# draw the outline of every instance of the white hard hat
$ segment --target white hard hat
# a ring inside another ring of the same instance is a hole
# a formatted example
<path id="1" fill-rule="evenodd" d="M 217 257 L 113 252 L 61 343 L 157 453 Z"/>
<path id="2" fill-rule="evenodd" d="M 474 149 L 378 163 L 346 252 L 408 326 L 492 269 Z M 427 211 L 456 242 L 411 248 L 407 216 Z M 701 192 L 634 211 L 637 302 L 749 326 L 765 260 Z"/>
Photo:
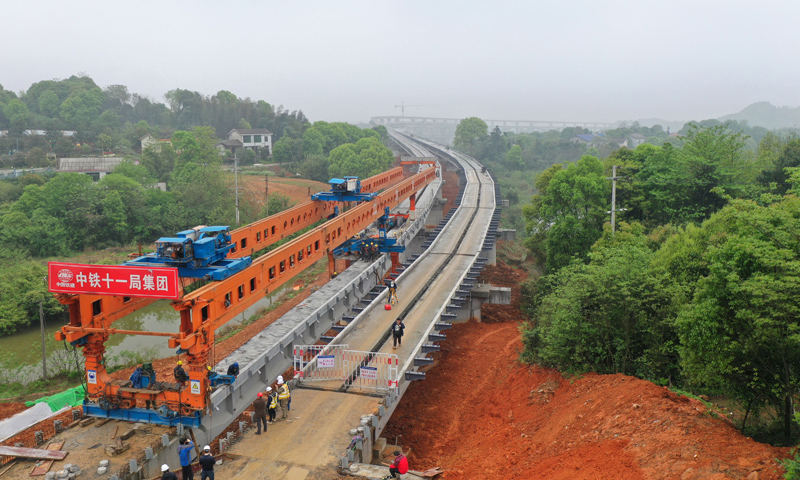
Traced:
<path id="1" fill-rule="evenodd" d="M 204 446 L 203 450 L 206 451 L 210 451 L 211 449 L 209 445 L 205 445 L 207 446 Z"/>
<path id="2" fill-rule="evenodd" d="M 283 378 L 282 376 L 278 376 L 277 378 L 277 382 L 281 383 L 283 382 Z"/>
<path id="3" fill-rule="evenodd" d="M 266 390 L 267 392 L 271 392 L 272 390 L 272 388 L 271 387 L 267 387 Z"/>
<path id="4" fill-rule="evenodd" d="M 283 379 L 279 377 L 278 381 L 277 379 L 277 384 L 280 385 L 284 384 L 284 383 Z"/>
<path id="5" fill-rule="evenodd" d="M 161 471 L 164 472 L 169 471 L 169 466 L 167 464 L 163 464 L 161 468 Z"/>

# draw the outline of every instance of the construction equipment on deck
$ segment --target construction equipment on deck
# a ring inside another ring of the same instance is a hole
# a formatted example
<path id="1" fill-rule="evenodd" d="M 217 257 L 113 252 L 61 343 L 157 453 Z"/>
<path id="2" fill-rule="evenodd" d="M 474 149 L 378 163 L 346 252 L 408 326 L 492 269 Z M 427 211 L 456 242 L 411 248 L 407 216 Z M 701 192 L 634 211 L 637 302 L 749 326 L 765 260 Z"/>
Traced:
<path id="1" fill-rule="evenodd" d="M 331 254 L 333 250 L 377 220 L 387 208 L 394 208 L 438 177 L 436 169 L 431 168 L 402 179 L 402 168 L 396 168 L 360 182 L 349 178 L 344 179 L 336 201 L 314 200 L 230 232 L 230 248 L 217 241 L 219 233 L 227 237 L 226 230 L 212 230 L 225 227 L 203 227 L 182 232 L 186 236 L 168 237 L 179 241 L 165 241 L 160 258 L 176 262 L 181 276 L 199 272 L 214 265 L 211 258 L 224 250 L 228 258 L 248 258 L 254 253 L 327 217 L 337 201 L 355 201 L 361 203 L 298 237 L 261 256 L 242 269 L 187 293 L 174 296 L 173 307 L 180 312 L 180 327 L 178 333 L 113 329 L 114 322 L 156 300 L 119 294 L 75 293 L 58 293 L 55 297 L 69 308 L 70 322 L 56 334 L 56 338 L 83 348 L 88 392 L 83 412 L 88 416 L 169 425 L 200 426 L 203 415 L 208 414 L 210 393 L 213 386 L 234 383 L 235 377 L 207 373 L 217 329 L 255 305 L 295 276 L 300 271 Z M 187 384 L 156 382 L 143 388 L 133 388 L 129 381 L 112 379 L 105 368 L 105 342 L 115 333 L 146 335 L 167 337 L 169 346 L 185 356 L 184 362 L 189 378 Z M 215 239 L 214 247 L 199 257 L 196 242 L 205 238 Z M 200 259 L 200 263 L 193 268 L 186 264 Z M 143 260 L 135 269 L 149 268 Z M 185 248 L 190 245 L 195 249 L 190 255 Z M 51 278 L 51 291 L 58 279 Z M 149 402 L 154 408 L 140 408 Z M 188 260 L 182 266 L 178 260 Z"/>

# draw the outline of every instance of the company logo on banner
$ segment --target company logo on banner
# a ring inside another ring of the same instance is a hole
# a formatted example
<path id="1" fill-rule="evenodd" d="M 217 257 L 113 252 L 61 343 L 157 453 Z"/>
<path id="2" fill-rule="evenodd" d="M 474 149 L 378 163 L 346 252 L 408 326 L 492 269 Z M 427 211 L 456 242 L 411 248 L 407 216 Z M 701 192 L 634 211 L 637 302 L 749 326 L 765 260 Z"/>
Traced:
<path id="1" fill-rule="evenodd" d="M 200 382 L 199 380 L 192 380 L 190 381 L 191 387 L 191 394 L 199 395 L 201 393 Z"/>
<path id="2" fill-rule="evenodd" d="M 81 293 L 137 297 L 180 299 L 179 277 L 177 268 L 92 265 L 48 262 L 48 287 L 50 292 L 77 294 Z"/>
<path id="3" fill-rule="evenodd" d="M 317 356 L 317 362 L 318 368 L 334 368 L 335 364 L 335 356 Z"/>
<path id="4" fill-rule="evenodd" d="M 369 379 L 377 379 L 378 377 L 378 369 L 375 367 L 360 367 L 360 375 L 362 378 Z"/>

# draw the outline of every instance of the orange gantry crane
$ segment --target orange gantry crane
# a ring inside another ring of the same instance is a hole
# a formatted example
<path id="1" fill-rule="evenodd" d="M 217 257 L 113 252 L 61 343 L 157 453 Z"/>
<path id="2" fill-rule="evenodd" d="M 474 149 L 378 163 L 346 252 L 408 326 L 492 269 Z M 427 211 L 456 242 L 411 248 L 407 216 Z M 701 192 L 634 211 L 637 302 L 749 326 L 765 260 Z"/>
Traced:
<path id="1" fill-rule="evenodd" d="M 150 303 L 156 299 L 94 294 L 57 294 L 57 298 L 69 308 L 70 322 L 56 334 L 56 339 L 65 340 L 82 347 L 86 362 L 88 398 L 83 410 L 90 415 L 174 425 L 179 423 L 197 428 L 208 403 L 211 388 L 208 367 L 217 329 L 278 288 L 306 267 L 327 256 L 334 249 L 378 219 L 386 207 L 394 208 L 409 197 L 413 203 L 415 193 L 439 176 L 435 168 L 429 168 L 404 179 L 403 168 L 399 167 L 362 181 L 362 192 L 375 192 L 382 190 L 373 200 L 355 206 L 291 241 L 255 259 L 249 267 L 221 281 L 209 283 L 173 301 L 172 306 L 180 312 L 180 328 L 178 333 L 119 330 L 112 327 L 114 322 Z M 189 383 L 184 386 L 162 382 L 143 388 L 134 388 L 126 381 L 112 380 L 104 366 L 105 341 L 114 333 L 163 336 L 168 338 L 169 346 L 185 354 Z M 335 202 L 311 201 L 230 232 L 236 247 L 230 256 L 239 257 L 252 254 L 331 215 Z M 155 410 L 136 408 L 145 402 L 159 407 Z"/>

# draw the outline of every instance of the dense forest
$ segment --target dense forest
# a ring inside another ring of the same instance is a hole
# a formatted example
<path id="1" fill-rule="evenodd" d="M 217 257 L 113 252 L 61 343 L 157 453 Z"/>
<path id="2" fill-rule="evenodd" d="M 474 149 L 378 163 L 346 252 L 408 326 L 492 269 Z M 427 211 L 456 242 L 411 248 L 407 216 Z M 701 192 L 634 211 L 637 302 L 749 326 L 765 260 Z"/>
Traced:
<path id="1" fill-rule="evenodd" d="M 345 123 L 309 122 L 301 111 L 289 112 L 261 100 L 240 99 L 226 90 L 210 96 L 177 88 L 165 93 L 166 105 L 129 92 L 125 86 L 114 85 L 101 89 L 88 76 L 73 76 L 68 79 L 40 81 L 18 95 L 0 88 L 0 130 L 7 130 L 0 138 L 0 161 L 5 168 L 54 167 L 59 157 L 112 155 L 125 158 L 112 173 L 95 182 L 88 175 L 42 169 L 0 180 L 0 285 L 0 334 L 9 334 L 38 321 L 39 302 L 44 303 L 46 318 L 60 322 L 64 310 L 46 291 L 43 279 L 47 260 L 62 260 L 81 253 L 112 247 L 125 247 L 134 252 L 139 241 L 147 246 L 157 238 L 198 225 L 233 225 L 235 214 L 232 174 L 228 170 L 232 159 L 214 147 L 233 128 L 265 128 L 274 133 L 274 150 L 260 149 L 260 159 L 281 162 L 285 174 L 324 181 L 342 174 L 369 176 L 388 169 L 393 161 L 392 152 L 383 144 L 387 137 L 385 128 L 363 129 Z M 241 203 L 241 221 L 245 224 L 290 206 L 286 198 L 270 198 L 269 211 L 254 211 L 250 204 Z M 139 140 L 148 133 L 171 141 L 142 149 Z M 254 164 L 257 153 L 242 149 L 236 152 L 241 165 Z M 45 130 L 45 134 L 25 134 L 26 130 Z M 166 191 L 155 187 L 158 182 L 166 183 Z M 62 130 L 75 130 L 72 136 L 62 135 Z M 258 174 L 274 174 L 263 169 Z"/>
<path id="2" fill-rule="evenodd" d="M 530 320 L 523 332 L 525 360 L 575 374 L 589 372 L 630 374 L 660 384 L 710 395 L 724 395 L 739 402 L 744 413 L 738 425 L 764 440 L 790 445 L 795 434 L 794 403 L 800 384 L 800 218 L 800 140 L 791 134 L 764 131 L 733 122 L 708 121 L 685 126 L 677 136 L 647 135 L 646 127 L 631 127 L 652 141 L 632 149 L 619 148 L 602 157 L 595 149 L 565 163 L 572 152 L 563 135 L 556 141 L 553 134 L 503 136 L 488 131 L 485 124 L 470 127 L 466 119 L 455 141 L 463 149 L 471 149 L 499 175 L 504 198 L 514 199 L 517 225 L 523 224 L 525 243 L 543 275 L 524 286 Z M 610 225 L 612 166 L 617 166 L 617 229 Z M 766 427 L 751 420 L 766 411 L 780 420 Z M 519 175 L 536 189 L 528 202 L 521 193 Z M 542 153 L 545 145 L 555 149 L 559 155 Z"/>

